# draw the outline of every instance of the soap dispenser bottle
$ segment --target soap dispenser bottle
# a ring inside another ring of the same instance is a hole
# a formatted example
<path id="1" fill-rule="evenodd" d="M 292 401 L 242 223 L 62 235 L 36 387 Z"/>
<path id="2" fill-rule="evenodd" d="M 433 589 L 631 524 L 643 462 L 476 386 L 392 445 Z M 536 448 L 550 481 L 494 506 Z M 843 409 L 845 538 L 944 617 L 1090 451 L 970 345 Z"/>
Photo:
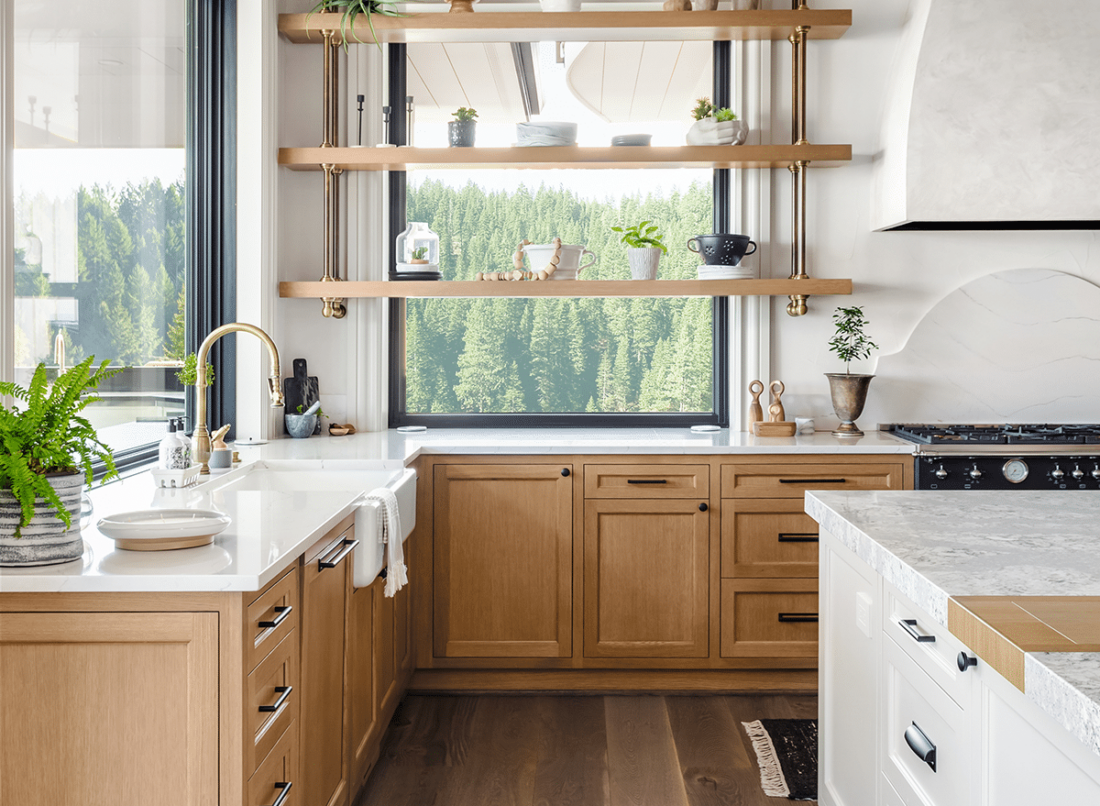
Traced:
<path id="1" fill-rule="evenodd" d="M 176 437 L 178 445 L 183 452 L 182 467 L 184 469 L 190 468 L 192 463 L 191 446 L 191 440 L 186 436 L 183 417 L 176 418 Z"/>
<path id="2" fill-rule="evenodd" d="M 159 465 L 163 470 L 179 470 L 187 467 L 185 454 L 180 447 L 176 432 L 176 420 L 169 420 L 167 426 L 167 433 L 160 443 L 158 451 Z"/>

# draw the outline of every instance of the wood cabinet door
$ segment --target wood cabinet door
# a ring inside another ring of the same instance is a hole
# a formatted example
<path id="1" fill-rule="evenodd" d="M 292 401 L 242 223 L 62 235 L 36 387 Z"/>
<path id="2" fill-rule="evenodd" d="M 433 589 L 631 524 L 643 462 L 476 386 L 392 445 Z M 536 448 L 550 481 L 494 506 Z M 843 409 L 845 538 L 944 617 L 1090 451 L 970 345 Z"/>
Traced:
<path id="1" fill-rule="evenodd" d="M 700 501 L 664 500 L 590 500 L 585 501 L 584 562 L 584 656 L 593 658 L 614 657 L 664 658 L 708 656 L 708 578 L 709 512 L 700 511 Z"/>
<path id="2" fill-rule="evenodd" d="M 378 580 L 366 587 L 354 589 L 351 595 L 348 626 L 348 682 L 349 734 L 353 790 L 361 786 L 373 760 L 371 756 L 379 728 L 377 700 L 375 690 L 374 654 L 377 650 L 376 611 L 382 595 L 382 581 Z"/>
<path id="3" fill-rule="evenodd" d="M 303 803 L 312 806 L 346 806 L 349 798 L 349 754 L 347 750 L 346 641 L 351 559 L 344 551 L 354 531 L 350 529 L 334 541 L 329 540 L 316 551 L 307 552 L 302 575 L 302 600 L 301 671 L 302 681 L 300 753 Z"/>
<path id="4" fill-rule="evenodd" d="M 816 657 L 818 653 L 819 610 L 818 581 L 814 579 L 723 579 L 721 583 L 721 657 Z"/>
<path id="5" fill-rule="evenodd" d="M 4 613 L 0 618 L 0 775 L 3 802 L 23 806 L 153 804 L 160 806 L 215 806 L 219 803 L 218 662 L 218 613 L 174 613 L 67 612 L 63 613 Z"/>
<path id="6" fill-rule="evenodd" d="M 566 657 L 571 656 L 572 466 L 558 464 L 537 465 L 441 465 L 435 467 L 434 602 L 434 652 L 437 657 Z"/>
<path id="7" fill-rule="evenodd" d="M 721 577 L 766 578 L 816 577 L 818 573 L 818 524 L 803 511 L 803 499 L 728 499 L 723 501 L 721 517 Z"/>

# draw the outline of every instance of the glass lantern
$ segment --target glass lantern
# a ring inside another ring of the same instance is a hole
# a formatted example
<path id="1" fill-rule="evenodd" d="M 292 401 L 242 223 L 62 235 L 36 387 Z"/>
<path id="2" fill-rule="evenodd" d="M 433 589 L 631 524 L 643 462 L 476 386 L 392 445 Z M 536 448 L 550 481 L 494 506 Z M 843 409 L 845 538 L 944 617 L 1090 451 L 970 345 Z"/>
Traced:
<path id="1" fill-rule="evenodd" d="M 436 233 L 430 230 L 427 224 L 422 222 L 411 222 L 401 234 L 396 238 L 396 254 L 399 265 L 412 266 L 425 270 L 438 269 L 439 261 L 439 239 Z"/>

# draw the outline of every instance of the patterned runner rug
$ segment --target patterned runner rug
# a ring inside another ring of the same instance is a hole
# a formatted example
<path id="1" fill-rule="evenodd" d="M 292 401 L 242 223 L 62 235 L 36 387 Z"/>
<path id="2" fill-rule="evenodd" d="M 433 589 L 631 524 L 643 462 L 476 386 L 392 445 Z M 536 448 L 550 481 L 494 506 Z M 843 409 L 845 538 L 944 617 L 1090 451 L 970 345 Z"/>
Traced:
<path id="1" fill-rule="evenodd" d="M 772 797 L 785 797 L 792 800 L 817 800 L 817 722 L 812 719 L 765 719 L 752 722 L 742 723 L 751 741 L 758 760 L 761 773 L 761 784 L 765 794 Z"/>

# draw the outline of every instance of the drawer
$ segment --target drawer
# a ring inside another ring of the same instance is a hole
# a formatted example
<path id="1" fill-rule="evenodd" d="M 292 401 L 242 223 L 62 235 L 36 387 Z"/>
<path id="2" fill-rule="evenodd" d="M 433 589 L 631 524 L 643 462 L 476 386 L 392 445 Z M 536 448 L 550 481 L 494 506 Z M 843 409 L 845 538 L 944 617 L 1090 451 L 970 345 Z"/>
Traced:
<path id="1" fill-rule="evenodd" d="M 962 707 L 967 708 L 971 699 L 973 671 L 960 672 L 957 663 L 958 652 L 969 650 L 947 628 L 936 623 L 926 611 L 916 606 L 893 586 L 884 581 L 883 631 L 941 688 Z"/>
<path id="2" fill-rule="evenodd" d="M 298 576 L 296 566 L 292 566 L 288 572 L 264 591 L 247 607 L 245 631 L 246 643 L 246 668 L 250 671 L 298 625 Z"/>
<path id="3" fill-rule="evenodd" d="M 247 786 L 247 806 L 297 806 L 302 803 L 299 786 L 298 723 L 296 719 L 290 725 L 250 779 Z"/>
<path id="4" fill-rule="evenodd" d="M 639 465 L 614 464 L 610 465 L 584 465 L 584 494 L 586 498 L 639 498 L 646 499 L 669 498 L 696 498 L 707 499 L 709 495 L 709 465 Z"/>
<path id="5" fill-rule="evenodd" d="M 968 806 L 972 802 L 970 788 L 980 780 L 979 770 L 980 742 L 972 740 L 967 713 L 933 681 L 893 639 L 884 639 L 883 644 L 883 704 L 881 716 L 881 763 L 884 776 L 907 806 Z M 917 753 L 934 747 L 934 759 L 923 760 Z"/>
<path id="6" fill-rule="evenodd" d="M 816 578 L 818 573 L 818 523 L 803 512 L 803 501 L 799 499 L 765 499 L 761 500 L 732 500 L 723 504 L 721 515 L 721 575 L 725 578 L 790 578 L 799 577 Z"/>
<path id="7" fill-rule="evenodd" d="M 880 801 L 883 806 L 922 806 L 918 803 L 910 804 L 903 800 L 886 777 L 885 774 L 880 774 L 879 783 L 881 796 Z"/>
<path id="8" fill-rule="evenodd" d="M 721 583 L 721 657 L 818 657 L 818 584 L 816 579 L 723 579 Z"/>
<path id="9" fill-rule="evenodd" d="M 269 753 L 289 724 L 296 719 L 298 713 L 299 693 L 299 644 L 297 631 L 292 631 L 259 665 L 247 678 L 245 707 L 246 719 L 245 736 L 252 739 L 251 747 L 246 745 L 246 769 L 251 772 Z"/>
<path id="10" fill-rule="evenodd" d="M 857 463 L 837 461 L 829 461 L 812 464 L 800 463 L 778 464 L 731 464 L 722 466 L 721 493 L 722 498 L 795 498 L 802 499 L 806 490 L 902 490 L 904 481 L 904 463 Z"/>

